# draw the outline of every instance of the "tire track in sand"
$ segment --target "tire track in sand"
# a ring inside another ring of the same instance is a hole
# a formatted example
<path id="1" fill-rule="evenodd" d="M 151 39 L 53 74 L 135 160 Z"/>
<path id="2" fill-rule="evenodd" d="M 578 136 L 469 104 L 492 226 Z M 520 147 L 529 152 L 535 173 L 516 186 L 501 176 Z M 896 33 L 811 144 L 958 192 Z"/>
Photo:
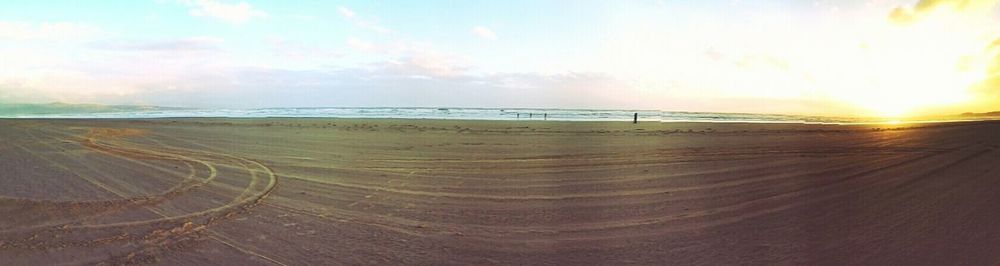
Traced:
<path id="1" fill-rule="evenodd" d="M 49 228 L 49 232 L 55 231 L 64 233 L 76 230 L 92 230 L 168 223 L 186 220 L 181 226 L 158 229 L 141 238 L 125 235 L 58 245 L 52 247 L 79 246 L 87 246 L 125 240 L 141 240 L 144 247 L 123 256 L 112 257 L 104 262 L 121 263 L 139 262 L 155 257 L 180 243 L 195 239 L 207 226 L 239 213 L 244 212 L 257 205 L 273 191 L 277 182 L 276 174 L 268 167 L 254 160 L 225 154 L 198 152 L 188 152 L 165 148 L 153 150 L 124 142 L 115 139 L 136 135 L 127 129 L 90 129 L 89 134 L 78 142 L 87 148 L 118 157 L 132 158 L 136 160 L 153 159 L 177 160 L 187 163 L 199 163 L 211 170 L 211 174 L 204 183 L 210 182 L 218 173 L 213 164 L 232 161 L 242 166 L 250 176 L 249 184 L 241 194 L 225 205 L 199 211 L 172 215 L 168 215 L 147 205 L 131 205 L 130 207 L 143 207 L 160 216 L 160 218 L 113 223 L 80 225 L 76 224 L 64 224 L 52 229 L 50 225 L 33 226 L 27 229 Z M 276 260 L 231 243 L 218 233 L 210 232 L 208 237 L 240 251 L 280 265 L 285 265 Z M 24 240 L 9 242 L 0 242 L 0 249 L 21 247 L 44 248 L 36 233 Z M 98 181 L 87 179 L 92 183 L 120 197 L 124 197 L 124 194 Z M 258 191 L 254 191 L 260 177 L 257 172 L 265 173 L 267 184 Z M 56 166 L 78 176 L 78 173 L 67 167 Z M 39 157 L 56 165 L 62 165 L 47 158 Z M 31 149 L 18 145 L 22 150 L 31 153 Z M 198 224 L 191 222 L 200 217 L 204 219 Z M 105 201 L 100 204 L 111 204 Z"/>

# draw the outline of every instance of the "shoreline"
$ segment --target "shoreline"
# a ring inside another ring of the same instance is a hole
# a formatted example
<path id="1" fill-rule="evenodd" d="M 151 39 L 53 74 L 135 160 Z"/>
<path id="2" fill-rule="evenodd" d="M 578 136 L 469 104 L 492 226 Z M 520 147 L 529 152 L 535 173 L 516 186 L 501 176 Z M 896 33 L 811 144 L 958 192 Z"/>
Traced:
<path id="1" fill-rule="evenodd" d="M 186 116 L 179 117 L 133 117 L 129 118 L 109 117 L 0 117 L 0 120 L 46 120 L 57 121 L 61 120 L 74 121 L 87 120 L 102 121 L 146 121 L 169 120 L 247 120 L 280 120 L 284 119 L 293 120 L 351 120 L 364 121 L 368 120 L 401 121 L 424 121 L 433 122 L 440 121 L 473 122 L 477 123 L 481 122 L 512 123 L 524 122 L 528 123 L 543 122 L 574 123 L 632 123 L 631 120 L 616 121 L 612 120 L 589 120 L 529 119 L 514 120 L 508 119 L 476 119 L 454 118 L 403 118 L 381 117 L 324 117 L 302 116 L 250 117 L 232 117 L 220 116 L 216 117 Z M 738 121 L 686 120 L 638 120 L 639 124 L 644 123 L 685 124 L 765 124 L 814 125 L 858 126 L 871 125 L 898 125 L 921 124 L 970 123 L 1000 121 L 1000 118 L 986 118 L 982 119 L 910 120 L 887 119 L 887 121 L 873 122 L 819 122 L 797 121 Z"/>
<path id="2" fill-rule="evenodd" d="M 164 118 L 168 119 L 181 118 L 313 118 L 406 119 L 489 120 L 506 121 L 537 120 L 564 121 L 632 121 L 634 114 L 638 113 L 640 121 L 657 122 L 701 122 L 780 123 L 830 124 L 881 123 L 897 121 L 915 123 L 997 119 L 992 117 L 957 115 L 942 115 L 911 117 L 895 117 L 816 115 L 731 112 L 724 113 L 651 110 L 579 109 L 487 108 L 396 108 L 373 107 L 369 108 L 273 108 L 251 109 L 190 109 L 180 110 L 112 112 L 58 113 L 7 113 L 7 118 L 42 118 L 145 119 Z"/>

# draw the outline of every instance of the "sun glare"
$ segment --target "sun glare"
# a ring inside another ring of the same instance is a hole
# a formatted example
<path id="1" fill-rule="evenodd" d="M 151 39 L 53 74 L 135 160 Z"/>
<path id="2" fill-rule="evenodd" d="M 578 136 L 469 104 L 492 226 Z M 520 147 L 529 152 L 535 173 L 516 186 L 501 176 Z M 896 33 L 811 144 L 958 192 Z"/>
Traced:
<path id="1" fill-rule="evenodd" d="M 790 18 L 778 14 L 771 18 L 754 18 L 743 24 L 733 25 L 710 20 L 697 29 L 649 34 L 653 29 L 638 27 L 618 32 L 603 49 L 601 62 L 616 75 L 628 77 L 664 98 L 686 97 L 694 99 L 728 98 L 751 99 L 812 100 L 831 104 L 827 107 L 810 106 L 799 110 L 783 110 L 790 112 L 801 111 L 829 115 L 871 116 L 893 118 L 923 116 L 944 110 L 956 110 L 977 100 L 973 88 L 987 79 L 990 62 L 996 57 L 990 54 L 989 46 L 1000 32 L 992 18 L 993 3 L 973 0 L 960 3 L 938 2 L 932 7 L 905 7 L 903 18 L 890 16 L 884 8 L 865 12 L 869 15 L 847 19 L 820 19 L 808 26 L 787 25 Z M 761 112 L 758 106 L 721 106 L 749 112 Z M 707 32 L 723 32 L 727 34 L 704 34 Z"/>
<path id="2" fill-rule="evenodd" d="M 969 89 L 986 78 L 989 58 L 985 44 L 990 43 L 989 32 L 968 25 L 978 25 L 989 22 L 978 16 L 964 16 L 953 8 L 943 7 L 909 22 L 887 21 L 885 25 L 867 36 L 860 48 L 860 60 L 841 67 L 856 69 L 854 80 L 847 82 L 848 88 L 839 90 L 832 88 L 838 98 L 868 110 L 872 115 L 892 118 L 912 115 L 924 108 L 965 103 L 973 99 Z"/>

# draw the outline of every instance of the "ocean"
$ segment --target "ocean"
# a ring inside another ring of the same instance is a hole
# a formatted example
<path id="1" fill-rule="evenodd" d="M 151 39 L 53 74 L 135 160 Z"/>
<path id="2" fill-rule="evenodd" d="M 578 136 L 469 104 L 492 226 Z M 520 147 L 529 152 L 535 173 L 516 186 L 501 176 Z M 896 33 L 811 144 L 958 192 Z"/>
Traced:
<path id="1" fill-rule="evenodd" d="M 609 121 L 631 121 L 636 112 L 640 121 L 674 122 L 737 122 L 760 123 L 870 123 L 887 122 L 886 119 L 868 118 L 853 118 L 771 114 L 727 113 L 667 111 L 651 110 L 612 110 L 590 109 L 542 109 L 520 108 L 422 108 L 365 107 L 363 108 L 270 108 L 248 109 L 182 109 L 79 113 L 7 116 L 11 118 L 171 118 L 190 117 L 222 117 L 247 118 L 292 117 L 327 118 L 385 118 L 420 119 L 494 120 Z"/>

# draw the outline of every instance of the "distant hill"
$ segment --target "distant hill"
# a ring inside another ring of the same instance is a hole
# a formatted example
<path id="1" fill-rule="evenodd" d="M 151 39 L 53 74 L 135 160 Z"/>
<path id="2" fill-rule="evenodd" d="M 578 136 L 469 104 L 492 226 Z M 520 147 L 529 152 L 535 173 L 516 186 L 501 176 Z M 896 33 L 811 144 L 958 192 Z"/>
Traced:
<path id="1" fill-rule="evenodd" d="M 121 105 L 80 104 L 55 103 L 33 104 L 16 104 L 0 103 L 0 116 L 37 115 L 79 114 L 105 113 L 114 112 L 156 111 L 159 110 L 178 110 L 182 108 L 147 106 Z"/>
<path id="2" fill-rule="evenodd" d="M 961 116 L 974 117 L 1000 117 L 1000 111 L 992 111 L 994 112 L 976 113 L 968 112 L 961 114 Z"/>

